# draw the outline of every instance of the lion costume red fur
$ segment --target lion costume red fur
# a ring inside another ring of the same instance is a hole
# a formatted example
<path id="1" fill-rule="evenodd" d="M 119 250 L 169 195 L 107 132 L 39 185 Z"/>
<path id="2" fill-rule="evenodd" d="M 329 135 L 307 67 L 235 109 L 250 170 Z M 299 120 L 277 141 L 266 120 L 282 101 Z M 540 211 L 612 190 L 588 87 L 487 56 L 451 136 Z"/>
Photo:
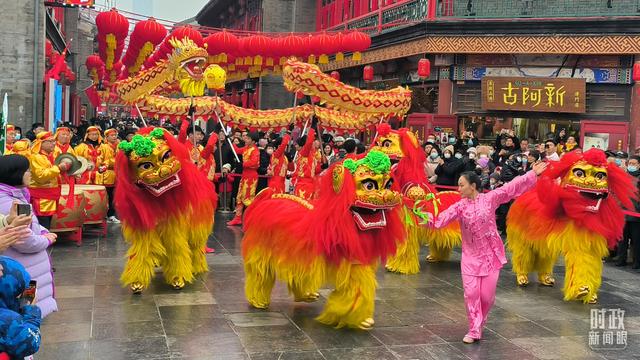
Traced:
<path id="1" fill-rule="evenodd" d="M 425 212 L 436 215 L 456 202 L 461 198 L 457 192 L 447 191 L 437 193 L 428 182 L 424 167 L 426 156 L 415 136 L 409 129 L 405 128 L 394 130 L 387 124 L 381 124 L 377 127 L 378 135 L 371 150 L 378 150 L 388 155 L 394 161 L 398 163 L 393 168 L 394 188 L 402 193 L 404 199 L 403 216 L 407 237 L 406 241 L 398 247 L 397 253 L 387 261 L 386 269 L 390 271 L 405 274 L 414 274 L 420 272 L 419 253 L 421 245 L 428 244 L 430 252 L 427 261 L 439 261 L 447 259 L 452 248 L 460 244 L 461 240 L 461 232 L 457 221 L 442 229 L 431 229 L 419 224 L 424 220 L 417 214 Z"/>
<path id="2" fill-rule="evenodd" d="M 635 197 L 635 187 L 630 176 L 613 163 L 608 163 L 604 151 L 597 149 L 591 149 L 583 153 L 579 150 L 567 153 L 557 162 L 550 162 L 550 166 L 541 176 L 536 188 L 524 194 L 514 202 L 507 216 L 507 247 L 513 254 L 513 269 L 517 276 L 517 285 L 524 286 L 528 284 L 528 273 L 537 271 L 541 285 L 552 286 L 555 282 L 552 272 L 558 254 L 563 254 L 565 261 L 566 273 L 564 283 L 564 299 L 595 303 L 601 282 L 602 258 L 608 254 L 607 248 L 613 248 L 621 238 L 624 225 L 624 217 L 621 206 L 633 208 L 631 199 Z"/>
<path id="3" fill-rule="evenodd" d="M 245 213 L 245 233 L 242 246 L 246 277 L 245 290 L 247 299 L 252 306 L 259 308 L 267 308 L 270 302 L 270 294 L 276 278 L 286 283 L 297 301 L 314 301 L 319 297 L 317 290 L 326 283 L 334 285 L 335 289 L 329 297 L 323 313 L 316 319 L 320 322 L 338 327 L 344 326 L 367 329 L 373 325 L 373 317 L 376 282 L 375 273 L 378 262 L 395 252 L 397 239 L 404 232 L 396 208 L 401 199 L 397 192 L 390 190 L 389 158 L 380 152 L 370 152 L 365 158 L 357 161 L 349 159 L 328 169 L 327 174 L 319 179 L 319 198 L 309 201 L 289 194 L 274 194 L 270 188 L 262 191 Z M 386 157 L 386 168 L 382 163 Z"/>
<path id="4" fill-rule="evenodd" d="M 115 206 L 122 223 L 122 229 L 125 240 L 131 244 L 127 254 L 128 258 L 121 280 L 135 292 L 140 292 L 150 284 L 156 266 L 162 266 L 166 281 L 175 288 L 181 288 L 194 280 L 194 275 L 208 271 L 208 267 L 204 254 L 207 239 L 212 230 L 217 196 L 212 185 L 190 160 L 190 155 L 187 149 L 165 130 L 158 128 L 144 128 L 133 138 L 131 143 L 122 142 L 116 159 L 117 185 L 115 196 Z"/>

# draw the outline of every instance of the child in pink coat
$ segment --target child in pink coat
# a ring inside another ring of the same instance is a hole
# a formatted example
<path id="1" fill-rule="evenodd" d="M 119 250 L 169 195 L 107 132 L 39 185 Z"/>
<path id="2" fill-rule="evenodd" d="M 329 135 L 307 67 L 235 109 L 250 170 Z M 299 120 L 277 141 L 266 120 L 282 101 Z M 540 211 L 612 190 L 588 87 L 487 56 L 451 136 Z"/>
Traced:
<path id="1" fill-rule="evenodd" d="M 464 172 L 459 179 L 458 184 L 462 199 L 438 215 L 437 219 L 431 224 L 434 228 L 442 228 L 455 219 L 460 222 L 462 234 L 462 246 L 461 269 L 465 302 L 469 324 L 469 331 L 462 340 L 466 343 L 472 343 L 481 339 L 483 327 L 487 319 L 489 312 L 495 301 L 495 292 L 500 270 L 506 261 L 504 246 L 496 228 L 495 211 L 498 206 L 515 198 L 530 189 L 535 185 L 538 176 L 546 167 L 547 163 L 538 163 L 533 166 L 533 170 L 521 176 L 517 177 L 502 187 L 486 193 L 481 193 L 482 189 L 479 176 L 473 172 Z"/>

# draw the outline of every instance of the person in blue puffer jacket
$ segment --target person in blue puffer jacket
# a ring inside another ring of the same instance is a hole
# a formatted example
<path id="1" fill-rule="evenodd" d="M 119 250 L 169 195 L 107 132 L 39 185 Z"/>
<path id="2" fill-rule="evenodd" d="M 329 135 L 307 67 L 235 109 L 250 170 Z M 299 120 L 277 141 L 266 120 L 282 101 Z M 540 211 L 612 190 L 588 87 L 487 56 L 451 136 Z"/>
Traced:
<path id="1" fill-rule="evenodd" d="M 40 331 L 41 317 L 41 311 L 36 305 L 22 304 L 20 297 L 30 282 L 30 275 L 20 263 L 6 256 L 0 256 L 0 353 L 6 353 L 10 359 L 22 359 L 37 352 L 41 341 Z"/>

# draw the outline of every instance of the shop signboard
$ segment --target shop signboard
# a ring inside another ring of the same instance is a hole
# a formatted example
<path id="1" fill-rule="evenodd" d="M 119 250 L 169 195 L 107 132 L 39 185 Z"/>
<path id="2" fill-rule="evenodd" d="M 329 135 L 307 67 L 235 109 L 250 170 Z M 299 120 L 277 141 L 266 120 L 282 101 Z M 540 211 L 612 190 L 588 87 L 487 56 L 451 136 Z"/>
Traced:
<path id="1" fill-rule="evenodd" d="M 585 113 L 586 89 L 586 83 L 584 79 L 566 78 L 536 78 L 514 77 L 482 77 L 482 110 L 499 110 L 545 112 L 572 113 Z"/>

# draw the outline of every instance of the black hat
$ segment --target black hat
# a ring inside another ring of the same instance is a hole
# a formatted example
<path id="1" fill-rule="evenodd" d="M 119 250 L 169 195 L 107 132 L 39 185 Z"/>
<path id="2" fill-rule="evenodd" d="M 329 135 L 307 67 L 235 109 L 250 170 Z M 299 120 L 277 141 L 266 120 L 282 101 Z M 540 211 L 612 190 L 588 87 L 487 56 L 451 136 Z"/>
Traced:
<path id="1" fill-rule="evenodd" d="M 626 152 L 622 151 L 618 151 L 613 155 L 617 158 L 621 158 L 625 159 L 628 158 L 628 154 Z"/>

